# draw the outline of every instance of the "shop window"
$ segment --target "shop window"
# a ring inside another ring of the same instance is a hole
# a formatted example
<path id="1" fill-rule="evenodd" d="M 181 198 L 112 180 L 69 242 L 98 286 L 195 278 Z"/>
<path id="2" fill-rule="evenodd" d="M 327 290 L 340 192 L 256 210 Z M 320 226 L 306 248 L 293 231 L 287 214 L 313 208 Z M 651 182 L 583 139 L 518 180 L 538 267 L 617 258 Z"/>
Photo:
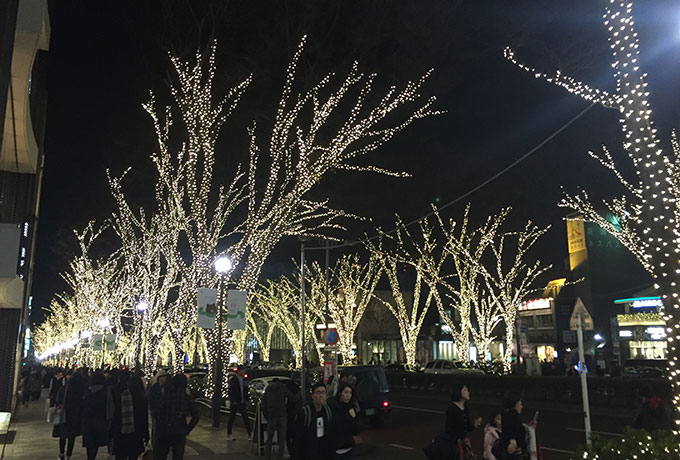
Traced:
<path id="1" fill-rule="evenodd" d="M 663 359 L 667 357 L 666 351 L 667 349 L 666 341 L 629 341 L 630 353 L 630 357 L 638 359 Z"/>
<path id="2" fill-rule="evenodd" d="M 537 357 L 540 362 L 554 362 L 554 347 L 549 345 L 541 345 L 537 347 Z M 543 315 L 546 316 L 548 315 Z"/>

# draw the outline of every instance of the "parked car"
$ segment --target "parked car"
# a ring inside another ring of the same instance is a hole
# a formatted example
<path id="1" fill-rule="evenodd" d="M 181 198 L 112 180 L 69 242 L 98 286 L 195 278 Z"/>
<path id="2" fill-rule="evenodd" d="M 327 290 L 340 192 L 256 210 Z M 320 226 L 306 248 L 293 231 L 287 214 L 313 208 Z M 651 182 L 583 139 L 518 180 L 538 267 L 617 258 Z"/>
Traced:
<path id="1" fill-rule="evenodd" d="M 430 374 L 471 374 L 484 375 L 485 373 L 482 369 L 470 367 L 459 361 L 456 362 L 448 360 L 433 360 L 426 364 L 424 372 Z"/>
<path id="2" fill-rule="evenodd" d="M 391 405 L 389 387 L 383 367 L 367 365 L 365 366 L 339 366 L 338 372 L 341 379 L 349 379 L 353 385 L 356 392 L 356 397 L 359 404 L 359 416 L 367 417 L 371 423 L 379 423 L 383 418 L 391 409 Z"/>
<path id="3" fill-rule="evenodd" d="M 423 372 L 423 368 L 416 365 L 416 366 L 403 363 L 392 363 L 385 366 L 384 367 L 385 372 Z"/>
<path id="4" fill-rule="evenodd" d="M 623 375 L 633 377 L 661 378 L 666 376 L 669 363 L 667 359 L 629 359 L 624 362 L 623 369 Z"/>

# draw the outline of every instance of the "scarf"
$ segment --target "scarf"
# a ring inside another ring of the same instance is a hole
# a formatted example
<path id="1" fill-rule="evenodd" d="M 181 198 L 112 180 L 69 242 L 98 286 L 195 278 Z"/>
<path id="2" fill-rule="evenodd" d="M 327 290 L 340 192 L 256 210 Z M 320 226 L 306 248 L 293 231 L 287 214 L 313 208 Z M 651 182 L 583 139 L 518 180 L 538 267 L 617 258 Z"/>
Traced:
<path id="1" fill-rule="evenodd" d="M 133 433 L 135 427 L 133 398 L 129 390 L 126 390 L 121 393 L 121 434 L 126 434 Z"/>

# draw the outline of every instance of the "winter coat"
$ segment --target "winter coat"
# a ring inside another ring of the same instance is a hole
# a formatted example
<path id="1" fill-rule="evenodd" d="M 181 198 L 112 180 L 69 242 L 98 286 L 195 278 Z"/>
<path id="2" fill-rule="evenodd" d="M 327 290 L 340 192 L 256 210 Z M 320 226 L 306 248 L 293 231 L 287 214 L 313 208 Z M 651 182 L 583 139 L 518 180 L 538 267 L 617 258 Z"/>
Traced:
<path id="1" fill-rule="evenodd" d="M 248 401 L 248 386 L 244 379 L 239 375 L 235 375 L 229 379 L 228 384 L 228 396 L 231 403 L 244 403 Z"/>
<path id="2" fill-rule="evenodd" d="M 465 439 L 468 435 L 468 433 L 474 430 L 474 426 L 470 421 L 470 415 L 468 405 L 465 405 L 463 410 L 454 403 L 452 403 L 447 410 L 445 424 L 445 431 L 454 441 Z"/>
<path id="3" fill-rule="evenodd" d="M 82 435 L 82 420 L 85 388 L 85 384 L 81 377 L 74 376 L 58 391 L 56 399 L 57 406 L 63 410 L 65 419 L 65 423 L 58 425 L 54 425 L 52 437 L 59 437 L 63 439 L 73 438 Z"/>
<path id="4" fill-rule="evenodd" d="M 56 376 L 51 379 L 49 386 L 49 391 L 48 395 L 50 402 L 50 407 L 55 407 L 57 402 L 57 395 L 60 390 L 65 384 L 65 377 L 57 378 Z"/>
<path id="5" fill-rule="evenodd" d="M 501 416 L 502 420 L 501 424 L 502 430 L 500 437 L 503 441 L 502 446 L 505 450 L 512 439 L 516 440 L 517 445 L 521 450 L 523 455 L 527 455 L 526 431 L 522 422 L 521 423 L 520 415 L 513 407 L 504 411 Z"/>
<path id="6" fill-rule="evenodd" d="M 281 381 L 273 381 L 267 385 L 262 400 L 262 408 L 266 418 L 270 419 L 286 417 L 287 415 L 286 403 L 289 398 L 292 398 L 292 395 Z"/>
<path id="7" fill-rule="evenodd" d="M 109 439 L 109 425 L 107 418 L 108 393 L 104 385 L 91 385 L 88 389 L 85 395 L 83 414 L 83 447 L 94 447 L 107 446 Z"/>
<path id="8" fill-rule="evenodd" d="M 333 449 L 336 450 L 351 448 L 355 446 L 354 436 L 358 435 L 359 433 L 356 417 L 352 417 L 348 411 L 354 407 L 353 403 L 344 403 L 333 397 L 328 404 L 331 408 L 333 412 L 332 436 L 333 442 Z"/>
<path id="9" fill-rule="evenodd" d="M 500 434 L 497 428 L 488 424 L 487 424 L 485 428 L 483 455 L 484 460 L 497 460 L 493 454 L 492 449 L 495 443 L 499 438 Z"/>
<path id="10" fill-rule="evenodd" d="M 112 452 L 114 455 L 129 456 L 135 458 L 144 451 L 144 444 L 149 438 L 148 409 L 148 402 L 146 397 L 142 395 L 140 398 L 133 399 L 134 432 L 130 433 L 121 433 L 122 422 L 121 403 L 121 395 L 118 393 L 118 397 L 113 400 L 114 409 L 113 418 L 111 422 L 111 434 L 113 441 L 113 447 Z"/>
<path id="11" fill-rule="evenodd" d="M 295 419 L 294 426 L 293 458 L 297 460 L 326 460 L 334 458 L 334 449 L 332 437 L 334 420 L 332 411 L 326 403 L 318 413 L 314 405 L 311 403 L 302 407 Z"/>

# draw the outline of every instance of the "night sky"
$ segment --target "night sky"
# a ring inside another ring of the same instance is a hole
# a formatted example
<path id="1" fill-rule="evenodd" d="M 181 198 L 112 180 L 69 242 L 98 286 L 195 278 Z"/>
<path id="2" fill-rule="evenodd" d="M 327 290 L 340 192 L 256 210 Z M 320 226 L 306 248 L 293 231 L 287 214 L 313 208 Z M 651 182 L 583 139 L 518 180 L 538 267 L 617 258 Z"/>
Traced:
<path id="1" fill-rule="evenodd" d="M 395 212 L 410 221 L 428 212 L 431 202 L 448 203 L 503 169 L 588 106 L 587 102 L 547 83 L 539 81 L 504 60 L 502 49 L 513 44 L 520 59 L 550 74 L 556 67 L 599 88 L 614 89 L 601 2 L 588 0 L 442 1 L 198 1 L 80 2 L 60 0 L 52 3 L 48 121 L 33 292 L 35 307 L 47 306 L 51 297 L 66 288 L 59 276 L 76 250 L 73 232 L 94 219 L 101 223 L 113 209 L 105 170 L 118 174 L 132 166 L 125 189 L 147 207 L 154 179 L 149 154 L 155 147 L 151 123 L 141 107 L 152 88 L 164 100 L 171 75 L 167 51 L 188 59 L 213 38 L 218 39 L 218 89 L 236 84 L 252 72 L 253 82 L 224 128 L 217 149 L 216 177 L 228 183 L 237 163 L 246 160 L 247 128 L 256 119 L 262 138 L 273 117 L 288 60 L 305 33 L 309 38 L 299 74 L 300 87 L 310 87 L 329 71 L 345 74 L 354 59 L 363 71 L 379 73 L 377 91 L 419 76 L 432 67 L 436 70 L 422 92 L 438 97 L 437 107 L 447 113 L 416 122 L 376 152 L 358 162 L 412 173 L 413 178 L 399 179 L 367 173 L 339 172 L 326 177 L 317 190 L 318 197 L 330 196 L 333 205 L 373 219 L 369 222 L 351 224 L 344 238 L 353 239 L 375 234 L 374 227 L 391 228 Z M 528 219 L 552 227 L 533 255 L 561 267 L 566 253 L 564 210 L 556 207 L 564 188 L 574 192 L 580 184 L 596 198 L 618 194 L 617 182 L 585 153 L 606 143 L 617 158 L 624 158 L 616 112 L 596 106 L 548 144 L 501 177 L 444 212 L 445 216 L 460 216 L 466 202 L 471 201 L 474 222 L 509 205 L 514 208 L 509 224 L 518 228 Z M 641 39 L 642 68 L 649 73 L 649 88 L 661 139 L 665 146 L 680 117 L 680 78 L 680 5 L 669 0 L 647 0 L 635 2 L 636 25 Z M 263 271 L 263 278 L 291 270 L 300 247 L 294 239 L 279 244 Z M 32 319 L 39 323 L 43 316 L 37 307 Z M 638 270 L 633 266 L 616 266 L 612 270 Z"/>

